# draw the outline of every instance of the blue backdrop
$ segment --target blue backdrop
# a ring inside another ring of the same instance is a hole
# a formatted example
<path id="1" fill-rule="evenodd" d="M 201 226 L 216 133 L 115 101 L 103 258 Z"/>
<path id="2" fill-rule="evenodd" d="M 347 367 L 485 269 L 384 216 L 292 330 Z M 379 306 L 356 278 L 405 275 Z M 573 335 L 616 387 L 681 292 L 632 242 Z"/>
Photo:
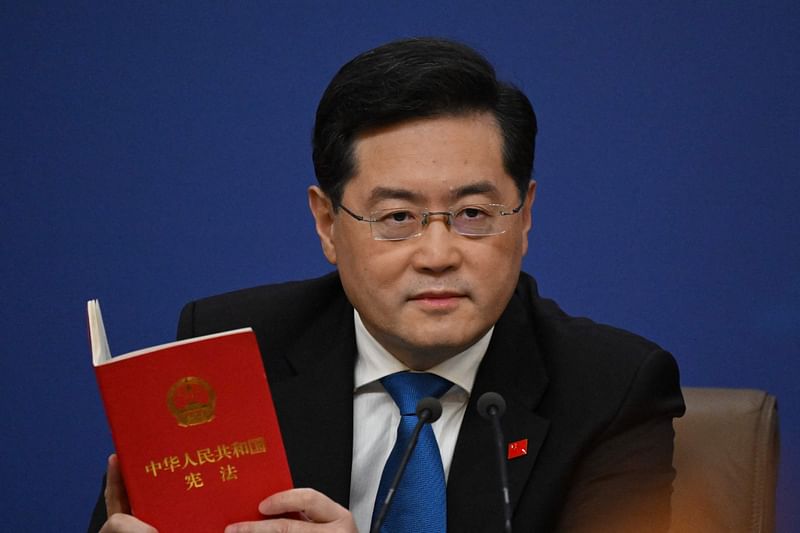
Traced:
<path id="1" fill-rule="evenodd" d="M 527 270 L 538 278 L 542 292 L 558 300 L 567 311 L 634 330 L 660 343 L 677 356 L 685 385 L 765 388 L 779 397 L 782 429 L 779 524 L 786 533 L 800 521 L 800 396 L 798 392 L 800 317 L 800 11 L 799 2 L 497 2 L 184 2 L 69 2 L 65 4 L 5 1 L 0 9 L 0 174 L 0 276 L 2 280 L 0 406 L 3 422 L 1 464 L 5 482 L 0 529 L 11 531 L 81 530 L 86 524 L 112 444 L 91 368 L 85 328 L 85 299 L 98 296 L 103 304 L 112 350 L 119 353 L 172 339 L 179 307 L 189 299 L 261 283 L 313 276 L 327 271 L 306 207 L 305 188 L 313 182 L 309 141 L 316 101 L 338 66 L 360 51 L 397 37 L 430 34 L 462 39 L 490 56 L 502 76 L 521 86 L 531 97 L 541 122 L 535 173 L 539 184 Z"/>

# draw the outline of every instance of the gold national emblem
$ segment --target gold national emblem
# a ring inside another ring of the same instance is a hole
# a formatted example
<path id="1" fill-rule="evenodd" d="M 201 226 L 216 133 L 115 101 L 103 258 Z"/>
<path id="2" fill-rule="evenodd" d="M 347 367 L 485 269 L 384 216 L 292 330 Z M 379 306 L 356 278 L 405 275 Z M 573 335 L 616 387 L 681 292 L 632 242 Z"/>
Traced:
<path id="1" fill-rule="evenodd" d="M 213 420 L 216 401 L 216 393 L 208 382 L 198 377 L 183 377 L 173 384 L 170 388 L 167 395 L 167 404 L 170 411 L 176 419 L 179 426 L 184 427 L 199 425 Z"/>

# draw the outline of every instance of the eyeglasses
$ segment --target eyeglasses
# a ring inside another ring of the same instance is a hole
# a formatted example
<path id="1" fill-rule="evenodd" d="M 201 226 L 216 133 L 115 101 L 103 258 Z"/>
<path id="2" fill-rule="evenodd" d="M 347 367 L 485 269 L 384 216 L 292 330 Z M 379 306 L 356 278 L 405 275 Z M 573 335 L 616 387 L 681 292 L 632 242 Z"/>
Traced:
<path id="1" fill-rule="evenodd" d="M 524 200 L 519 206 L 510 210 L 503 204 L 470 204 L 451 208 L 447 211 L 431 211 L 421 208 L 409 207 L 386 209 L 371 212 L 368 218 L 356 214 L 342 204 L 339 205 L 345 212 L 358 221 L 369 222 L 373 239 L 378 240 L 398 241 L 420 236 L 429 224 L 432 216 L 444 216 L 446 224 L 458 234 L 471 237 L 481 237 L 502 234 L 509 228 L 511 221 L 507 217 L 518 213 L 524 205 Z"/>

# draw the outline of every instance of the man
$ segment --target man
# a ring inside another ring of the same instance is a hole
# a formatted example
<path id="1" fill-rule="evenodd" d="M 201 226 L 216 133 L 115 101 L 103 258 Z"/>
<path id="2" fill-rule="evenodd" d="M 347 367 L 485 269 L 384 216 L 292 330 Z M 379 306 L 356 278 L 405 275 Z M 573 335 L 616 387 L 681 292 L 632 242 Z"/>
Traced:
<path id="1" fill-rule="evenodd" d="M 501 423 L 512 450 L 507 461 L 514 528 L 518 531 L 664 531 L 668 525 L 672 477 L 672 419 L 684 411 L 673 357 L 650 342 L 623 331 L 566 316 L 553 302 L 539 298 L 534 280 L 519 270 L 527 249 L 536 182 L 531 180 L 536 130 L 534 111 L 522 91 L 497 80 L 489 62 L 461 44 L 435 39 L 413 39 L 390 43 L 358 56 L 337 72 L 318 107 L 313 142 L 317 186 L 309 187 L 308 198 L 324 254 L 338 272 L 319 279 L 251 289 L 194 302 L 181 313 L 180 338 L 249 326 L 253 327 L 261 345 L 295 484 L 299 488 L 266 498 L 258 509 L 265 515 L 302 511 L 308 520 L 273 519 L 231 526 L 225 531 L 366 531 L 382 499 L 384 463 L 391 454 L 401 417 L 390 376 L 421 372 L 443 382 L 443 416 L 433 426 L 436 467 L 446 481 L 446 505 L 436 529 L 454 531 L 499 531 L 503 526 L 503 506 L 492 429 L 475 410 L 476 399 L 487 390 L 500 393 L 509 405 Z M 148 531 L 147 526 L 130 515 L 115 457 L 111 457 L 105 496 L 97 506 L 93 529 L 111 515 L 101 531 Z M 433 482 L 426 480 L 417 491 L 398 489 L 396 499 L 427 491 Z M 408 530 L 432 530 L 422 526 L 401 526 Z"/>

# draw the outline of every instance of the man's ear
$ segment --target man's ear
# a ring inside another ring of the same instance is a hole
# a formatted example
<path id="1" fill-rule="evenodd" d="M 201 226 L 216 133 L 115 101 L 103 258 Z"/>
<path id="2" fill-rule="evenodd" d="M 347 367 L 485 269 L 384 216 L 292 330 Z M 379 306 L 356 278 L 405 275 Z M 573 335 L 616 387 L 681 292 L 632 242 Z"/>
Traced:
<path id="1" fill-rule="evenodd" d="M 308 189 L 308 197 L 309 207 L 315 220 L 316 231 L 320 239 L 323 252 L 327 259 L 330 263 L 336 265 L 336 253 L 334 239 L 334 212 L 332 203 L 325 193 L 317 186 L 310 186 Z"/>
<path id="2" fill-rule="evenodd" d="M 528 235 L 532 227 L 532 207 L 535 200 L 536 181 L 532 179 L 529 183 L 521 215 L 523 216 L 522 250 L 523 255 L 527 254 L 528 244 Z"/>

